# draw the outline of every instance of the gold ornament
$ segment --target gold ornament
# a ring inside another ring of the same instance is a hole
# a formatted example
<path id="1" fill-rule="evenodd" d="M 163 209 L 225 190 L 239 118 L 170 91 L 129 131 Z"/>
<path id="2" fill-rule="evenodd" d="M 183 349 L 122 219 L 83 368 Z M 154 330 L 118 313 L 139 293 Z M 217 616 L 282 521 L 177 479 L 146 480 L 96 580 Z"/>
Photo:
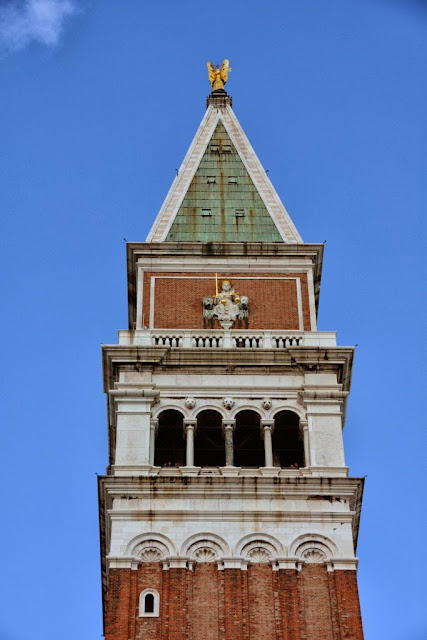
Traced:
<path id="1" fill-rule="evenodd" d="M 224 59 L 220 68 L 215 67 L 211 61 L 207 62 L 208 74 L 210 83 L 213 91 L 223 89 L 228 79 L 228 73 L 232 70 L 229 66 L 229 60 Z"/>

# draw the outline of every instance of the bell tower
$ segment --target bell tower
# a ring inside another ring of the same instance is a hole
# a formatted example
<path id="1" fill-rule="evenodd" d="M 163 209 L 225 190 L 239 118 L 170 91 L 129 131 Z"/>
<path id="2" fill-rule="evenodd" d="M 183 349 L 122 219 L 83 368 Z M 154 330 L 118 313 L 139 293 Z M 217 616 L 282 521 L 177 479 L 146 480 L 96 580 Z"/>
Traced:
<path id="1" fill-rule="evenodd" d="M 317 331 L 317 311 L 324 245 L 304 243 L 250 144 L 233 111 L 231 98 L 223 88 L 215 88 L 208 98 L 206 112 L 146 241 L 127 244 L 129 328 L 119 331 L 118 345 L 103 345 L 104 388 L 108 399 L 109 464 L 106 475 L 99 478 L 100 521 L 105 640 L 363 640 L 358 594 L 356 546 L 364 480 L 350 477 L 345 463 L 342 436 L 352 371 L 353 347 L 337 346 L 335 331 Z"/>

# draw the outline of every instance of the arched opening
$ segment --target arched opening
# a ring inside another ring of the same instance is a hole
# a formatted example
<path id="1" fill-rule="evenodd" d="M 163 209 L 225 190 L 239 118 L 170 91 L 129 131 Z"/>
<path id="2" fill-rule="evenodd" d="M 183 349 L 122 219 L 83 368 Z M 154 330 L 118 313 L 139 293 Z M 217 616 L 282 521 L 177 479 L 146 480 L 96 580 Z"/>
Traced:
<path id="1" fill-rule="evenodd" d="M 159 607 L 160 603 L 159 594 L 155 589 L 147 589 L 142 591 L 139 598 L 139 617 L 159 617 Z"/>
<path id="2" fill-rule="evenodd" d="M 255 411 L 249 410 L 242 410 L 236 416 L 236 424 L 234 436 L 234 465 L 239 467 L 254 468 L 263 467 L 265 458 L 263 441 L 261 438 L 260 421 L 260 417 Z"/>
<path id="3" fill-rule="evenodd" d="M 222 430 L 222 417 L 217 411 L 211 410 L 203 410 L 197 417 L 197 426 L 195 442 L 195 466 L 210 467 L 225 466 L 225 448 Z"/>
<path id="4" fill-rule="evenodd" d="M 297 468 L 304 466 L 304 446 L 299 427 L 299 418 L 297 414 L 288 410 L 284 410 L 275 415 L 275 425 L 273 435 L 273 460 L 274 466 L 282 467 Z"/>
<path id="5" fill-rule="evenodd" d="M 154 462 L 155 466 L 168 467 L 181 466 L 185 465 L 185 444 L 183 428 L 183 416 L 178 410 L 166 410 L 159 414 L 159 425 L 155 445 L 155 451 Z"/>

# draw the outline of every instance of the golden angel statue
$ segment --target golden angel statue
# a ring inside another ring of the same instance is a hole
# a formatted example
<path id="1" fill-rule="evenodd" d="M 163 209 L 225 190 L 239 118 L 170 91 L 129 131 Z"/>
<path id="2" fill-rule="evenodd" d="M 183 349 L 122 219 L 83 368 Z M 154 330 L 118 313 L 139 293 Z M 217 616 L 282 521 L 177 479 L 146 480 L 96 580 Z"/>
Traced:
<path id="1" fill-rule="evenodd" d="M 213 91 L 224 89 L 224 85 L 226 84 L 228 77 L 228 73 L 232 70 L 229 66 L 229 60 L 224 59 L 220 68 L 215 67 L 211 61 L 207 62 L 207 64 L 209 79 Z"/>

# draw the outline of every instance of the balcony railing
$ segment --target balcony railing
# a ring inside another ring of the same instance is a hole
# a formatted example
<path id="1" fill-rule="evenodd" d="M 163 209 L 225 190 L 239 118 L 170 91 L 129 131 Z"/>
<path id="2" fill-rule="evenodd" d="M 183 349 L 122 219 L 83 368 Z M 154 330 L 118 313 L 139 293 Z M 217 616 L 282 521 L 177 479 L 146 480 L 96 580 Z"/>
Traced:
<path id="1" fill-rule="evenodd" d="M 164 346 L 174 348 L 225 349 L 230 348 L 236 349 L 240 348 L 247 349 L 283 349 L 301 347 L 331 347 L 336 346 L 336 332 L 255 331 L 242 330 L 165 330 L 151 330 L 119 331 L 119 344 L 123 346 Z"/>

